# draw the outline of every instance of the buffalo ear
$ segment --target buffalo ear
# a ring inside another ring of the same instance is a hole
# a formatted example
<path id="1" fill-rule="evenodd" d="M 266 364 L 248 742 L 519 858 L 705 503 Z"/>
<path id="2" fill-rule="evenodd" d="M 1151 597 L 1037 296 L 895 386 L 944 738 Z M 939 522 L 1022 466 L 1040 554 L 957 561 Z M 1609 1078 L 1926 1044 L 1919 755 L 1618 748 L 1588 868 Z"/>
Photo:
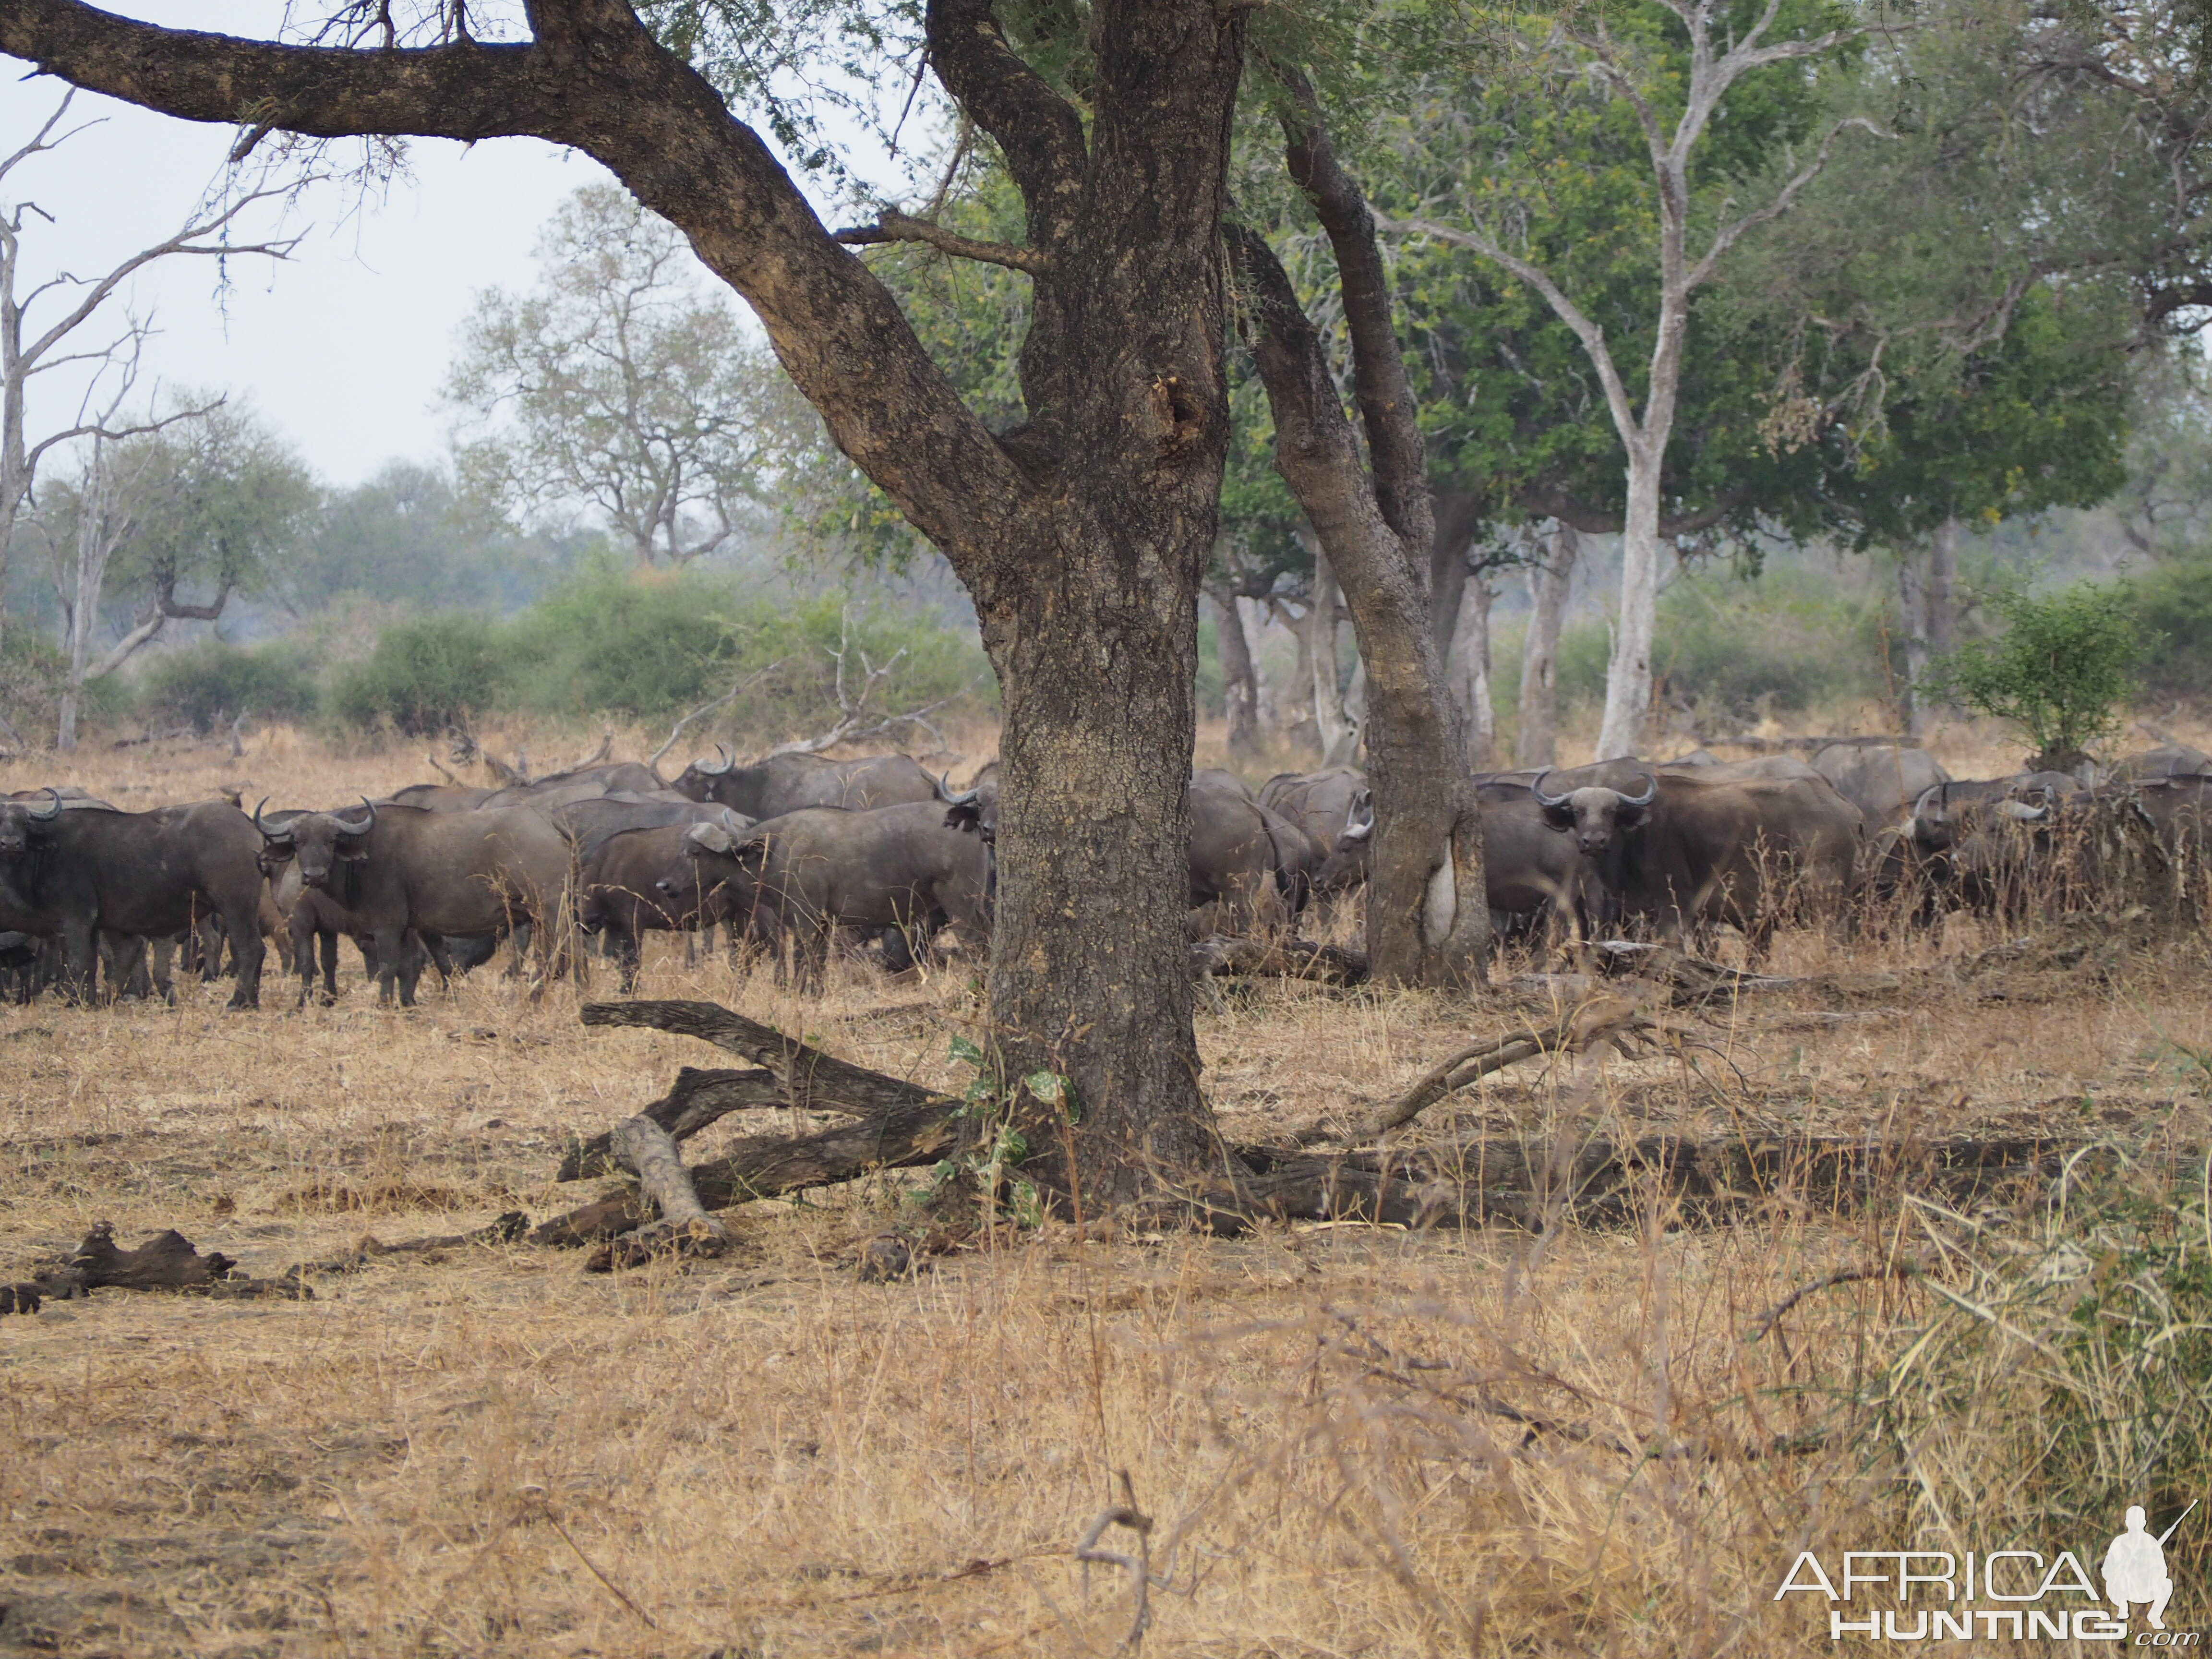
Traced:
<path id="1" fill-rule="evenodd" d="M 1572 830 L 1575 824 L 1576 814 L 1571 803 L 1563 802 L 1556 805 L 1546 805 L 1540 808 L 1543 821 L 1547 827 L 1555 831 L 1564 832 Z"/>
<path id="2" fill-rule="evenodd" d="M 711 823 L 700 823 L 692 826 L 686 833 L 684 851 L 695 859 L 702 855 L 702 852 L 726 855 L 732 851 L 734 842 L 730 831 L 720 824 Z"/>
<path id="3" fill-rule="evenodd" d="M 973 801 L 951 806 L 945 816 L 944 824 L 947 829 L 968 832 L 978 832 L 981 827 L 981 810 Z"/>
<path id="4" fill-rule="evenodd" d="M 362 861 L 368 859 L 369 854 L 365 837 L 351 837 L 341 836 L 337 839 L 335 850 L 337 858 L 343 861 Z"/>
<path id="5" fill-rule="evenodd" d="M 736 848 L 734 855 L 739 864 L 748 870 L 757 873 L 763 868 L 770 848 L 770 837 L 764 836 L 756 836 Z"/>
<path id="6" fill-rule="evenodd" d="M 1615 820 L 1616 828 L 1622 830 L 1634 830 L 1642 826 L 1649 818 L 1650 809 L 1649 805 L 1638 805 L 1628 800 L 1623 800 L 1619 806 Z"/>

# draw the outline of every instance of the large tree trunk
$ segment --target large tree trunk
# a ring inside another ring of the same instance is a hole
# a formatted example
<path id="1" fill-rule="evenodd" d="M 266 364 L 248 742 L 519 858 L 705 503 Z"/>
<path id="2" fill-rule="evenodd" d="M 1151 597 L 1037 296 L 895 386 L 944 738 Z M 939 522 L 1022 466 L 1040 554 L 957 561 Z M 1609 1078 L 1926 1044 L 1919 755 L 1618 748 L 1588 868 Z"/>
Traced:
<path id="1" fill-rule="evenodd" d="M 1524 646 L 1519 696 L 1515 759 L 1519 767 L 1540 767 L 1556 764 L 1558 719 L 1557 666 L 1559 638 L 1574 566 L 1579 553 L 1578 532 L 1563 520 L 1554 520 L 1544 557 L 1529 569 L 1531 611 Z"/>
<path id="2" fill-rule="evenodd" d="M 1606 702 L 1594 760 L 1601 761 L 1636 755 L 1640 746 L 1652 698 L 1656 601 L 1662 570 L 1662 539 L 1660 532 L 1660 459 L 1666 441 L 1663 430 L 1654 439 L 1641 434 L 1630 441 L 1626 502 L 1622 538 L 1622 571 L 1608 664 Z"/>
<path id="3" fill-rule="evenodd" d="M 1257 749 L 1259 687 L 1254 659 L 1237 595 L 1226 591 L 1210 591 L 1209 595 L 1214 605 L 1227 726 L 1227 746 L 1233 754 L 1249 754 Z"/>
<path id="4" fill-rule="evenodd" d="M 1491 604 L 1494 596 L 1480 575 L 1472 575 L 1463 585 L 1460 623 L 1455 633 L 1449 663 L 1454 695 L 1466 720 L 1467 762 L 1470 771 L 1483 772 L 1492 768 L 1495 744 L 1495 711 L 1491 675 Z"/>
<path id="5" fill-rule="evenodd" d="M 1900 699 L 1908 732 L 1924 736 L 1936 712 L 1922 687 L 1935 660 L 1956 647 L 1957 552 L 1960 527 L 1957 518 L 1946 519 L 1923 546 L 1902 548 L 1898 554 L 1899 598 L 1904 630 L 1907 682 Z"/>
<path id="6" fill-rule="evenodd" d="M 1314 568 L 1310 608 L 1304 631 L 1312 690 L 1314 718 L 1324 768 L 1347 765 L 1356 752 L 1358 732 L 1346 708 L 1337 641 L 1344 608 L 1334 568 L 1323 550 L 1321 537 L 1310 528 L 1298 532 L 1312 558 Z"/>
<path id="7" fill-rule="evenodd" d="M 1049 1071 L 1073 1083 L 1079 1180 L 1086 1206 L 1137 1198 L 1149 1174 L 1188 1171 L 1206 1158 L 1211 1123 L 1200 1093 L 1185 921 L 1188 902 L 1188 788 L 1194 744 L 1197 589 L 1214 526 L 1178 542 L 1172 526 L 1134 510 L 1115 479 L 1097 478 L 1080 522 L 1062 526 L 1054 551 L 1070 577 L 1049 590 L 1027 586 L 982 607 L 983 628 L 1002 684 L 1001 788 L 996 836 L 999 872 L 991 955 L 990 1031 L 994 1060 L 1006 1079 Z M 1058 1136 L 1024 1128 L 1048 1177 L 1064 1177 Z"/>
<path id="8" fill-rule="evenodd" d="M 1289 172 L 1314 204 L 1331 240 L 1353 346 L 1355 388 L 1367 439 L 1365 465 L 1315 330 L 1273 252 L 1255 230 L 1231 227 L 1231 252 L 1253 297 L 1253 349 L 1276 424 L 1275 464 L 1310 520 L 1348 599 L 1366 675 L 1366 768 L 1376 805 L 1368 888 L 1367 941 L 1372 974 L 1386 982 L 1466 987 L 1477 981 L 1490 941 L 1478 801 L 1465 763 L 1465 741 L 1437 642 L 1427 580 L 1435 527 L 1414 401 L 1394 333 L 1388 280 L 1364 198 L 1337 164 L 1302 77 L 1285 76 L 1303 117 L 1285 121 Z"/>

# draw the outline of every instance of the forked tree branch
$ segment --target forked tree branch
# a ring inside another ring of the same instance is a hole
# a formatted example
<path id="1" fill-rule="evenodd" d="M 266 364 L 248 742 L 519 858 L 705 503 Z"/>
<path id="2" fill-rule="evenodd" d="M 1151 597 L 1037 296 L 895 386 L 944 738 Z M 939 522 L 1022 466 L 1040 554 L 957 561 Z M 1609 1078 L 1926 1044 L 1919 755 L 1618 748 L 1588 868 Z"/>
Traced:
<path id="1" fill-rule="evenodd" d="M 873 225 L 840 229 L 832 234 L 840 243 L 861 246 L 911 243 L 924 244 L 952 256 L 999 265 L 1035 275 L 1050 269 L 1050 256 L 1042 251 L 969 238 L 928 220 L 913 217 L 896 210 L 885 210 Z"/>

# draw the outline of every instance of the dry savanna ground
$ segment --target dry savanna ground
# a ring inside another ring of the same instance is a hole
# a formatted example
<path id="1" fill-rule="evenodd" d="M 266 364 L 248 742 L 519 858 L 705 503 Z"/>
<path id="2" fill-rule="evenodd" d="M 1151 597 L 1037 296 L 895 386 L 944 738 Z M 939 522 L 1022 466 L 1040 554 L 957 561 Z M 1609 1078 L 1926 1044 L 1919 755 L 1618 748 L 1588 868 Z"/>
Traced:
<path id="1" fill-rule="evenodd" d="M 1655 1195 L 1609 1224 L 1426 1230 L 1294 1223 L 1230 1240 L 1065 1226 L 986 1238 L 889 1285 L 859 1283 L 852 1261 L 918 1177 L 896 1170 L 839 1189 L 732 1211 L 738 1249 L 722 1261 L 587 1276 L 575 1251 L 473 1244 L 309 1274 L 311 1301 L 103 1291 L 0 1322 L 0 1655 L 1067 1655 L 1115 1652 L 1136 1616 L 1128 1571 L 1076 1556 L 1097 1518 L 1126 1504 L 1149 1517 L 1144 1651 L 1237 1658 L 1455 1654 L 1760 1655 L 1832 1650 L 1823 1620 L 1771 1590 L 1799 1548 L 1839 1550 L 1887 1524 L 1894 1474 L 1837 1413 L 1853 1381 L 1887 1365 L 1926 1292 L 1881 1276 L 1836 1285 L 1761 1322 L 1794 1288 L 1912 1245 L 1929 1223 L 1905 1176 L 1866 1206 L 1778 1186 L 1716 1225 Z M 261 1012 L 225 1014 L 222 988 L 185 981 L 177 1007 L 0 1009 L 0 1282 L 110 1219 L 125 1244 L 170 1226 L 260 1277 L 343 1256 L 358 1240 L 466 1232 L 514 1208 L 541 1219 L 598 1190 L 552 1180 L 565 1135 L 608 1127 L 709 1052 L 676 1036 L 582 1028 L 570 985 L 532 1001 L 494 965 L 407 1014 L 375 1008 L 349 947 L 340 1005 L 298 1010 L 274 967 Z M 1673 1041 L 1630 1054 L 1504 1071 L 1431 1110 L 1409 1133 L 1425 1146 L 1535 1147 L 1668 1130 L 1711 1140 L 1817 1132 L 1897 1149 L 1963 1135 L 2104 1143 L 2148 1169 L 2203 1144 L 2212 963 L 2199 940 L 2092 926 L 2021 947 L 1958 925 L 1935 937 L 1883 942 L 1784 937 L 1771 965 L 1803 983 L 1681 1012 Z M 1511 963 L 1482 1000 L 1257 981 L 1229 989 L 1200 1017 L 1208 1091 L 1232 1139 L 1380 1105 L 1436 1058 L 1511 1025 L 1533 995 Z M 969 968 L 897 985 L 850 963 L 818 1000 L 664 944 L 647 959 L 647 994 L 718 1000 L 879 1070 L 956 1090 L 967 1079 L 947 1045 L 978 1018 Z M 414 753 L 337 755 L 280 731 L 230 754 L 184 744 L 87 753 L 68 775 L 131 808 L 240 784 L 295 805 L 389 788 L 424 773 Z M 1980 1226 L 2033 1212 L 2033 1196 L 1996 1194 Z M 690 1152 L 769 1129 L 727 1118 Z M 46 781 L 27 761 L 0 769 L 0 787 Z M 1139 1534 L 1109 1524 L 1098 1547 L 1132 1555 Z"/>

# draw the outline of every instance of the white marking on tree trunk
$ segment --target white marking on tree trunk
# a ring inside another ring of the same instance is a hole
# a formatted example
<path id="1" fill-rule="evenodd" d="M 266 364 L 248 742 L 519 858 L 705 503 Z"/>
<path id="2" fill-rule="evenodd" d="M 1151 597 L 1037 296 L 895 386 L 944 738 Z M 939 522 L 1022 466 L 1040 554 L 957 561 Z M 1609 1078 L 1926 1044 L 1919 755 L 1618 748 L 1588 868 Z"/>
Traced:
<path id="1" fill-rule="evenodd" d="M 1449 936 L 1456 917 L 1457 903 L 1454 857 L 1448 844 L 1443 860 L 1428 881 L 1423 909 L 1422 932 L 1425 943 L 1432 948 L 1441 944 Z"/>

